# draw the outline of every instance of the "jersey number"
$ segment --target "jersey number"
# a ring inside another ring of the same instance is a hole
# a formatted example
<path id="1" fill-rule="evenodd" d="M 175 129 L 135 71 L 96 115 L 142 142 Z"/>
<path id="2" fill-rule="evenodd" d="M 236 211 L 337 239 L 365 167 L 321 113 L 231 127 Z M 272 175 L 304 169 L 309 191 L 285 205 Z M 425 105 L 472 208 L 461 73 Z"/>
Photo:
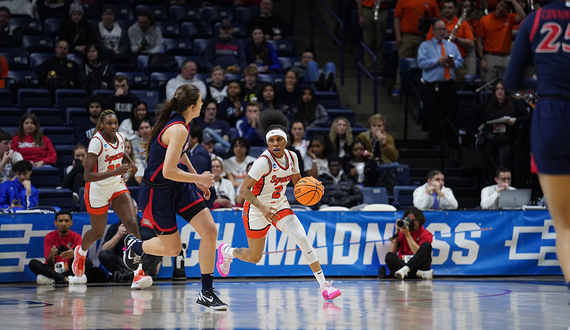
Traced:
<path id="1" fill-rule="evenodd" d="M 281 196 L 281 194 L 280 194 L 283 189 L 283 186 L 277 186 L 275 190 L 272 195 L 272 198 L 279 199 Z"/>
<path id="2" fill-rule="evenodd" d="M 536 53 L 554 53 L 558 52 L 561 44 L 564 52 L 570 52 L 570 45 L 563 42 L 557 42 L 562 32 L 562 27 L 558 23 L 550 22 L 543 25 L 540 32 L 541 34 L 546 33 L 544 37 L 540 42 L 536 48 Z M 566 28 L 564 36 L 564 40 L 570 40 L 570 22 Z"/>
<path id="3" fill-rule="evenodd" d="M 115 165 L 117 166 L 111 165 L 109 165 L 107 171 L 113 171 L 115 169 L 120 167 L 122 165 L 120 164 Z"/>

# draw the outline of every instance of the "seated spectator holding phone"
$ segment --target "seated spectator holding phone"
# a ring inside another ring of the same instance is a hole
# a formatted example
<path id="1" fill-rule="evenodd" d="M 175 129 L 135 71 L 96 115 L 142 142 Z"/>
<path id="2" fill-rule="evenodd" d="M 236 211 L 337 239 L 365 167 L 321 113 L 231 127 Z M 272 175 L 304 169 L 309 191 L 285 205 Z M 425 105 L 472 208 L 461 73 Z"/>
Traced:
<path id="1" fill-rule="evenodd" d="M 411 207 L 405 211 L 402 218 L 396 221 L 396 234 L 391 238 L 390 251 L 386 255 L 385 260 L 386 264 L 390 271 L 390 274 L 401 280 L 405 278 L 419 278 L 429 280 L 433 278 L 433 270 L 431 269 L 432 255 L 431 257 L 432 248 L 433 234 L 424 228 L 425 221 L 425 217 L 422 211 L 415 207 Z"/>
<path id="2" fill-rule="evenodd" d="M 458 208 L 458 203 L 451 189 L 444 186 L 444 177 L 443 173 L 437 170 L 433 170 L 428 173 L 427 179 L 427 183 L 415 189 L 413 193 L 413 202 L 414 206 L 421 210 L 454 210 Z"/>
<path id="3" fill-rule="evenodd" d="M 66 188 L 71 190 L 74 194 L 74 198 L 75 202 L 78 202 L 78 194 L 80 189 L 85 186 L 84 175 L 84 166 L 85 160 L 87 156 L 87 149 L 83 144 L 79 144 L 74 147 L 73 151 L 74 159 L 71 165 L 66 168 L 66 175 L 62 184 L 62 188 Z"/>
<path id="4" fill-rule="evenodd" d="M 11 142 L 12 138 L 10 134 L 0 129 L 0 183 L 13 179 L 16 176 L 13 170 L 13 166 L 19 161 L 23 160 L 22 156 L 19 152 L 15 152 L 10 149 Z"/>
<path id="5" fill-rule="evenodd" d="M 389 164 L 395 162 L 399 159 L 399 153 L 395 146 L 394 138 L 390 134 L 385 131 L 386 124 L 386 120 L 384 116 L 380 114 L 374 114 L 369 119 L 370 129 L 359 134 L 356 139 L 363 141 L 366 145 L 367 152 L 372 153 L 375 159 L 377 159 L 380 164 Z"/>
<path id="6" fill-rule="evenodd" d="M 517 189 L 509 185 L 512 180 L 511 171 L 507 168 L 502 167 L 497 169 L 495 175 L 495 179 L 496 185 L 488 186 L 482 189 L 481 194 L 481 200 L 480 205 L 483 210 L 494 210 L 498 209 L 499 198 L 501 191 L 506 190 L 515 190 Z"/>
<path id="7" fill-rule="evenodd" d="M 50 139 L 46 136 L 42 134 L 39 121 L 35 115 L 31 113 L 27 113 L 23 115 L 16 133 L 12 138 L 11 150 L 21 153 L 24 159 L 32 163 L 33 167 L 41 167 L 45 165 L 54 165 L 57 160 L 57 155 Z"/>
<path id="8" fill-rule="evenodd" d="M 216 158 L 211 161 L 211 171 L 214 176 L 214 186 L 216 193 L 216 199 L 214 202 L 214 208 L 230 208 L 237 203 L 235 200 L 236 196 L 235 189 L 231 181 L 221 176 L 224 172 L 223 161 Z"/>
<path id="9" fill-rule="evenodd" d="M 81 277 L 74 277 L 71 265 L 73 260 L 74 248 L 81 245 L 82 241 L 81 235 L 69 229 L 73 224 L 71 211 L 62 210 L 55 214 L 55 219 L 54 224 L 57 229 L 47 234 L 44 239 L 44 246 L 45 264 L 39 261 L 34 259 L 30 261 L 29 266 L 30 270 L 37 276 L 37 283 L 43 285 L 68 283 L 71 284 L 85 284 L 88 276 L 93 265 L 91 259 L 86 258 L 85 263 L 85 274 Z"/>
<path id="10" fill-rule="evenodd" d="M 13 168 L 16 176 L 14 179 L 0 184 L 0 210 L 10 211 L 25 210 L 29 209 L 38 205 L 39 195 L 39 191 L 31 185 L 30 177 L 32 170 L 32 166 L 30 162 L 23 160 L 16 163 Z"/>

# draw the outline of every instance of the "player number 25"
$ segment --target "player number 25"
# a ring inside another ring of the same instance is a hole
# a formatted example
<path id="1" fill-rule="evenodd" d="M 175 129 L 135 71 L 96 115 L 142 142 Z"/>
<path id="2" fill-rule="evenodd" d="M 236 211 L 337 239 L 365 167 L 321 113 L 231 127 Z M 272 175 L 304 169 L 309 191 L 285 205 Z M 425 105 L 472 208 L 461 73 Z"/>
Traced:
<path id="1" fill-rule="evenodd" d="M 554 53 L 558 52 L 561 44 L 564 52 L 570 52 L 570 45 L 563 42 L 559 42 L 558 40 L 562 32 L 562 27 L 558 23 L 552 22 L 544 24 L 540 32 L 541 34 L 546 33 L 541 41 L 536 48 L 536 53 Z M 564 40 L 570 40 L 570 22 L 566 28 L 564 36 Z"/>

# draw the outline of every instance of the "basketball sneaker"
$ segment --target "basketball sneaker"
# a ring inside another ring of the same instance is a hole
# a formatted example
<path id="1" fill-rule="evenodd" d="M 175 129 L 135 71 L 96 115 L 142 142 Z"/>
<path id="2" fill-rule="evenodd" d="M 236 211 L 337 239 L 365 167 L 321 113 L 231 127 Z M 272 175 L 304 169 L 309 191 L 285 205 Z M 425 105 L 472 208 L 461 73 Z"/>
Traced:
<path id="1" fill-rule="evenodd" d="M 431 280 L 433 277 L 433 269 L 431 269 L 427 271 L 418 270 L 416 273 L 416 276 L 423 279 L 427 280 Z"/>
<path id="2" fill-rule="evenodd" d="M 51 285 L 55 284 L 55 280 L 47 277 L 41 274 L 40 274 L 38 275 L 37 276 L 37 284 L 42 285 Z"/>
<path id="3" fill-rule="evenodd" d="M 395 272 L 394 276 L 398 279 L 403 280 L 408 274 L 410 270 L 411 269 L 407 266 L 402 267 L 402 268 Z"/>
<path id="4" fill-rule="evenodd" d="M 84 275 L 80 276 L 68 276 L 68 282 L 70 285 L 73 284 L 83 284 L 87 283 L 87 277 Z"/>
<path id="5" fill-rule="evenodd" d="M 141 290 L 150 287 L 153 283 L 152 277 L 145 274 L 145 272 L 141 269 L 143 268 L 139 268 L 137 272 L 135 272 L 135 274 L 131 287 L 133 289 L 139 289 Z"/>
<path id="6" fill-rule="evenodd" d="M 233 260 L 233 257 L 228 254 L 228 251 L 231 246 L 226 243 L 222 243 L 218 248 L 218 254 L 217 258 L 216 267 L 221 276 L 225 277 L 229 274 L 230 268 L 230 266 Z"/>
<path id="7" fill-rule="evenodd" d="M 338 289 L 332 286 L 333 281 L 326 281 L 322 283 L 321 288 L 323 297 L 325 301 L 331 300 L 341 295 L 341 291 Z"/>
<path id="8" fill-rule="evenodd" d="M 212 288 L 204 292 L 200 291 L 199 296 L 196 303 L 205 307 L 217 310 L 228 310 L 228 305 L 220 300 L 218 296 L 219 292 L 213 288 Z"/>
<path id="9" fill-rule="evenodd" d="M 132 247 L 136 242 L 140 242 L 141 241 L 132 234 L 128 234 L 124 240 L 124 245 L 126 249 L 123 255 L 123 259 L 124 263 L 130 270 L 135 271 L 137 270 L 141 260 L 141 255 L 139 255 L 134 251 Z"/>
<path id="10" fill-rule="evenodd" d="M 79 253 L 80 246 L 77 246 L 74 250 L 74 259 L 72 265 L 72 270 L 75 276 L 80 277 L 84 275 L 85 267 L 85 256 L 81 256 Z"/>

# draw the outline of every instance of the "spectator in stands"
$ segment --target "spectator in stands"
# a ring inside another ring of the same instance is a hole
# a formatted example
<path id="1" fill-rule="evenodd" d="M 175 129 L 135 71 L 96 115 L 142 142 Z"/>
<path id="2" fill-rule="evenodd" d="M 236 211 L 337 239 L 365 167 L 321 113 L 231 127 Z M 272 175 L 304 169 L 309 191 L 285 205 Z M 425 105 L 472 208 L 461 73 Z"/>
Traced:
<path id="1" fill-rule="evenodd" d="M 304 159 L 304 167 L 306 175 L 304 176 L 310 176 L 317 177 L 329 171 L 328 165 L 327 156 L 332 154 L 333 148 L 331 143 L 327 135 L 316 132 L 310 137 L 310 146 Z"/>
<path id="2" fill-rule="evenodd" d="M 294 147 L 300 154 L 299 162 L 304 161 L 306 155 L 309 147 L 309 140 L 305 140 L 304 138 L 306 130 L 305 129 L 304 123 L 300 121 L 297 121 L 292 123 L 290 130 L 290 134 L 291 138 L 289 141 L 290 145 Z"/>
<path id="3" fill-rule="evenodd" d="M 425 217 L 422 211 L 415 207 L 406 210 L 403 215 L 402 219 L 398 219 L 396 223 L 396 234 L 391 240 L 390 250 L 386 255 L 385 259 L 386 265 L 389 269 L 391 275 L 401 280 L 405 278 L 419 278 L 429 280 L 433 279 L 433 270 L 431 269 L 432 256 L 431 256 L 433 236 L 429 231 L 424 228 L 425 221 Z M 398 226 L 399 221 L 403 219 L 409 220 L 409 226 L 404 224 L 403 228 Z"/>
<path id="4" fill-rule="evenodd" d="M 0 186 L 0 210 L 10 211 L 27 210 L 38 205 L 39 197 L 39 192 L 31 183 L 30 178 L 32 170 L 32 166 L 30 162 L 23 160 L 18 162 L 14 166 L 15 178 L 9 181 L 3 182 Z"/>
<path id="5" fill-rule="evenodd" d="M 462 58 L 465 58 L 467 49 L 468 50 L 474 49 L 474 37 L 468 22 L 464 21 L 459 27 L 452 41 L 457 46 Z M 444 0 L 442 12 L 443 16 L 442 20 L 446 27 L 443 38 L 447 40 L 454 29 L 459 19 L 456 15 L 457 11 L 457 4 L 455 0 Z M 464 81 L 465 79 L 466 69 L 464 64 L 464 66 L 456 70 L 455 71 L 458 81 Z M 432 26 L 426 37 L 426 41 L 432 39 L 434 35 L 433 26 Z"/>
<path id="6" fill-rule="evenodd" d="M 127 55 L 130 50 L 130 42 L 127 34 L 127 30 L 119 24 L 115 22 L 115 13 L 114 8 L 108 5 L 104 5 L 102 10 L 101 21 L 96 25 L 95 30 L 96 38 L 102 42 L 103 48 L 103 52 L 106 58 L 113 62 L 118 62 L 127 60 Z"/>
<path id="7" fill-rule="evenodd" d="M 350 144 L 351 152 L 347 154 L 343 160 L 344 165 L 343 169 L 346 175 L 357 184 L 362 184 L 366 186 L 376 186 L 375 184 L 377 179 L 380 175 L 377 162 L 373 159 L 373 155 L 370 153 L 364 153 L 365 149 L 365 145 L 363 141 L 357 140 Z"/>
<path id="8" fill-rule="evenodd" d="M 73 61 L 66 58 L 69 53 L 69 44 L 64 40 L 60 40 L 55 47 L 55 56 L 51 59 L 44 61 L 38 68 L 38 81 L 40 86 L 48 88 L 52 92 L 59 88 L 72 88 L 77 86 L 78 77 L 77 64 Z"/>
<path id="9" fill-rule="evenodd" d="M 245 200 L 242 195 L 238 193 L 237 195 L 236 193 L 236 205 L 238 205 L 240 206 L 244 204 Z M 250 171 L 252 167 L 254 162 L 252 161 L 253 162 L 249 162 L 246 167 L 246 175 Z M 239 192 L 241 188 L 241 183 L 236 190 L 237 191 Z"/>
<path id="10" fill-rule="evenodd" d="M 223 158 L 216 154 L 215 148 L 214 147 L 216 143 L 216 141 L 212 135 L 205 131 L 203 134 L 202 143 L 202 144 L 206 149 L 208 151 L 211 160 L 218 159 L 223 162 Z"/>
<path id="11" fill-rule="evenodd" d="M 235 127 L 236 121 L 244 116 L 244 112 L 247 102 L 243 101 L 240 97 L 241 91 L 241 83 L 237 80 L 234 79 L 229 81 L 227 85 L 227 95 L 218 105 L 218 109 L 217 118 L 226 121 L 231 127 Z"/>
<path id="12" fill-rule="evenodd" d="M 236 203 L 235 198 L 235 189 L 232 183 L 227 179 L 221 176 L 224 172 L 223 161 L 216 158 L 211 161 L 212 171 L 213 176 L 214 174 L 214 187 L 216 191 L 216 196 L 217 198 L 214 202 L 214 208 L 230 208 Z"/>
<path id="13" fill-rule="evenodd" d="M 147 105 L 144 101 L 139 101 L 132 109 L 130 116 L 130 118 L 124 119 L 121 123 L 119 127 L 119 132 L 124 134 L 126 139 L 131 140 L 137 137 L 140 125 L 143 119 L 147 119 L 150 123 L 150 116 Z"/>
<path id="14" fill-rule="evenodd" d="M 329 172 L 319 175 L 317 179 L 322 182 L 324 189 L 324 193 L 321 199 L 313 208 L 318 209 L 324 206 L 341 206 L 349 208 L 357 205 L 363 203 L 363 196 L 360 190 L 353 180 L 352 180 L 346 175 L 342 169 L 342 164 L 341 160 L 338 156 L 334 154 L 328 157 L 328 166 Z"/>
<path id="15" fill-rule="evenodd" d="M 73 152 L 74 159 L 71 165 L 66 168 L 66 175 L 63 182 L 61 187 L 71 190 L 74 194 L 74 204 L 77 204 L 79 198 L 78 194 L 80 189 L 85 186 L 85 183 L 83 175 L 84 173 L 84 166 L 85 160 L 87 156 L 87 147 L 81 144 L 79 144 L 74 147 Z"/>
<path id="16" fill-rule="evenodd" d="M 262 85 L 258 81 L 258 72 L 256 67 L 249 66 L 243 71 L 244 81 L 241 87 L 241 98 L 247 102 L 251 101 L 258 102 L 261 95 L 261 91 Z"/>
<path id="17" fill-rule="evenodd" d="M 207 171 L 211 171 L 211 159 L 209 154 L 206 148 L 202 145 L 203 137 L 203 132 L 202 128 L 197 126 L 193 126 L 191 130 L 189 139 L 188 144 L 188 149 L 186 153 L 196 171 L 196 173 L 201 174 Z"/>
<path id="18" fill-rule="evenodd" d="M 390 134 L 385 131 L 386 124 L 386 120 L 384 116 L 380 114 L 375 114 L 370 117 L 369 120 L 370 129 L 359 134 L 356 139 L 364 142 L 366 146 L 367 151 L 372 154 L 379 164 L 388 164 L 395 162 L 399 159 L 399 153 L 395 146 L 394 138 Z"/>
<path id="19" fill-rule="evenodd" d="M 87 44 L 95 44 L 99 42 L 96 38 L 96 34 L 92 26 L 84 16 L 83 6 L 79 3 L 73 3 L 70 7 L 69 14 L 61 24 L 59 35 L 59 40 L 65 40 L 73 51 L 81 54 L 85 53 Z"/>
<path id="20" fill-rule="evenodd" d="M 287 135 L 287 144 L 286 149 L 287 149 L 291 152 L 296 154 L 299 164 L 299 172 L 301 175 L 306 172 L 305 171 L 304 166 L 304 161 L 303 157 L 298 149 L 293 146 L 293 143 L 294 139 L 291 133 L 291 131 L 289 131 Z M 289 186 L 294 187 L 293 181 L 289 181 Z M 308 141 L 304 140 L 307 144 L 308 146 Z M 306 151 L 305 154 L 306 156 Z"/>
<path id="21" fill-rule="evenodd" d="M 512 38 L 512 29 L 514 25 L 522 21 L 526 15 L 523 9 L 516 0 L 501 0 L 493 12 L 481 18 L 479 28 L 477 40 L 477 55 L 480 60 L 481 77 L 484 82 L 488 82 L 495 78 L 502 78 L 510 57 Z M 516 13 L 509 13 L 513 7 Z"/>
<path id="22" fill-rule="evenodd" d="M 103 110 L 104 105 L 104 100 L 99 96 L 88 96 L 85 102 L 85 106 L 86 110 L 89 115 L 89 118 L 80 123 L 77 127 L 75 131 L 75 140 L 76 142 L 85 146 L 88 145 L 91 138 L 95 132 L 94 131 L 99 119 L 99 116 Z"/>
<path id="23" fill-rule="evenodd" d="M 16 133 L 12 138 L 11 150 L 21 153 L 24 159 L 32 163 L 33 167 L 41 167 L 45 165 L 54 165 L 57 160 L 57 155 L 50 139 L 46 136 L 42 134 L 40 124 L 36 116 L 32 113 L 27 113 L 23 115 Z"/>
<path id="24" fill-rule="evenodd" d="M 329 117 L 325 108 L 316 101 L 314 89 L 307 87 L 302 90 L 303 91 L 292 111 L 292 117 L 294 121 L 299 121 L 303 122 L 306 128 L 319 127 L 326 127 L 329 123 Z"/>
<path id="25" fill-rule="evenodd" d="M 285 77 L 285 82 L 279 82 L 275 84 L 275 88 L 285 108 L 290 112 L 291 109 L 299 99 L 301 92 L 301 88 L 298 82 L 297 73 L 292 69 L 287 70 Z"/>
<path id="26" fill-rule="evenodd" d="M 277 73 L 281 71 L 281 66 L 279 62 L 277 53 L 273 45 L 269 44 L 264 37 L 262 29 L 259 27 L 255 27 L 251 33 L 251 37 L 245 49 L 246 60 L 248 65 L 256 67 L 259 73 Z"/>
<path id="27" fill-rule="evenodd" d="M 249 157 L 250 144 L 248 140 L 244 137 L 237 137 L 232 140 L 231 146 L 234 156 L 224 160 L 224 165 L 226 177 L 229 181 L 230 180 L 235 188 L 239 187 L 240 185 L 245 179 L 247 175 L 247 167 L 249 163 L 253 163 L 256 159 L 250 156 Z M 236 194 L 237 197 L 240 194 Z"/>
<path id="28" fill-rule="evenodd" d="M 221 21 L 219 29 L 219 35 L 212 38 L 208 43 L 205 49 L 204 58 L 209 61 L 211 66 L 219 66 L 228 72 L 233 73 L 240 73 L 247 65 L 245 54 L 242 46 L 241 41 L 232 36 L 233 28 L 229 20 L 226 19 Z"/>
<path id="29" fill-rule="evenodd" d="M 121 221 L 117 221 L 108 228 L 103 241 L 102 250 L 98 253 L 98 258 L 101 263 L 112 275 L 113 282 L 122 282 L 131 283 L 133 272 L 126 267 L 123 261 L 123 255 L 125 248 L 124 242 L 127 234 L 127 230 Z M 162 257 L 154 256 L 146 253 L 141 259 L 142 268 L 146 275 L 156 277 Z M 156 233 L 151 228 L 141 225 L 141 218 L 137 215 L 137 221 L 141 238 L 147 240 L 156 237 Z M 124 276 L 128 274 L 131 276 Z"/>
<path id="30" fill-rule="evenodd" d="M 101 58 L 102 53 L 99 44 L 87 44 L 84 56 L 83 63 L 79 68 L 79 73 L 78 77 L 82 88 L 90 94 L 96 89 L 106 89 L 110 86 L 112 81 L 115 76 L 115 68 L 109 63 Z"/>
<path id="31" fill-rule="evenodd" d="M 146 167 L 142 165 L 139 159 L 137 159 L 133 149 L 132 141 L 125 139 L 124 144 L 124 153 L 129 155 L 130 159 L 134 161 L 137 168 L 137 173 L 133 172 L 130 168 L 123 176 L 124 183 L 128 186 L 139 186 L 142 180 L 142 176 Z M 121 166 L 128 166 L 128 162 L 124 156 Z"/>
<path id="32" fill-rule="evenodd" d="M 74 0 L 40 0 L 36 2 L 36 8 L 41 20 L 44 20 L 48 18 L 55 17 L 62 17 L 67 15 L 70 5 Z"/>
<path id="33" fill-rule="evenodd" d="M 135 157 L 138 161 L 141 166 L 140 168 L 137 164 L 137 168 L 143 171 L 139 173 L 141 177 L 140 180 L 142 180 L 142 174 L 144 173 L 144 169 L 146 169 L 147 161 L 144 145 L 144 143 L 149 142 L 149 139 L 152 132 L 152 127 L 151 123 L 149 119 L 142 119 L 140 123 L 139 128 L 135 137 L 131 141 L 132 146 Z M 134 161 L 136 160 L 132 158 L 130 158 Z"/>
<path id="34" fill-rule="evenodd" d="M 130 42 L 131 52 L 136 55 L 145 54 L 156 54 L 162 52 L 164 49 L 162 33 L 156 25 L 154 18 L 147 10 L 141 10 L 137 12 L 137 22 L 128 29 L 128 34 Z"/>
<path id="35" fill-rule="evenodd" d="M 41 285 L 58 284 L 62 284 L 66 283 L 73 284 L 85 284 L 87 281 L 87 277 L 93 265 L 92 260 L 87 257 L 85 261 L 85 275 L 79 278 L 73 275 L 72 267 L 71 266 L 74 254 L 74 248 L 81 245 L 82 239 L 80 234 L 70 230 L 70 228 L 73 224 L 71 212 L 63 210 L 56 213 L 54 224 L 57 229 L 48 233 L 44 239 L 44 246 L 45 264 L 33 258 L 28 265 L 30 269 L 37 277 L 37 283 Z"/>
<path id="36" fill-rule="evenodd" d="M 256 102 L 249 102 L 246 107 L 245 116 L 236 122 L 237 136 L 246 138 L 250 143 L 250 145 L 257 146 L 261 146 L 265 145 L 264 139 L 260 137 L 257 131 L 259 124 L 259 112 L 260 114 L 259 104 Z"/>
<path id="37" fill-rule="evenodd" d="M 131 93 L 129 93 L 129 83 L 128 78 L 124 75 L 116 75 L 113 80 L 113 85 L 115 89 L 115 93 L 108 95 L 106 100 L 106 104 L 110 109 L 114 110 L 117 115 L 120 122 L 124 120 L 129 118 L 132 112 L 132 109 L 135 105 L 140 103 L 141 101 L 138 97 Z"/>
<path id="38" fill-rule="evenodd" d="M 214 99 L 208 99 L 203 104 L 203 108 L 202 112 L 203 116 L 198 117 L 194 120 L 196 125 L 204 129 L 208 128 L 214 131 L 218 135 L 223 138 L 223 140 L 227 142 L 229 147 L 230 134 L 230 129 L 229 125 L 225 120 L 217 119 L 218 105 Z"/>
<path id="39" fill-rule="evenodd" d="M 465 20 L 469 25 L 473 34 L 475 41 L 477 37 L 479 30 L 479 21 L 475 12 L 476 4 L 473 0 L 463 0 L 459 2 L 457 16 L 461 16 L 463 11 L 467 11 Z M 464 58 L 464 66 L 466 75 L 475 75 L 477 67 L 476 60 L 476 50 L 477 48 L 474 41 L 474 47 L 466 49 L 466 52 Z"/>
<path id="40" fill-rule="evenodd" d="M 287 115 L 288 113 L 287 109 L 283 104 L 279 102 L 279 99 L 274 87 L 273 84 L 267 82 L 262 84 L 261 94 L 259 95 L 260 99 L 260 110 L 262 111 L 267 109 L 271 110 L 272 109 L 281 111 L 283 114 Z"/>
<path id="41" fill-rule="evenodd" d="M 329 132 L 329 136 L 335 152 L 341 159 L 351 154 L 351 145 L 353 141 L 352 131 L 350 123 L 345 117 L 340 116 L 336 117 L 331 126 Z"/>
<path id="42" fill-rule="evenodd" d="M 255 27 L 261 27 L 261 28 L 266 39 L 281 40 L 292 36 L 292 30 L 290 26 L 280 15 L 273 12 L 273 4 L 272 0 L 262 0 L 259 5 L 260 12 L 254 14 L 246 20 L 244 24 L 248 35 L 250 36 Z"/>
<path id="43" fill-rule="evenodd" d="M 3 47 L 10 46 L 14 46 L 19 47 L 22 45 L 23 37 L 23 32 L 21 28 L 17 26 L 10 24 L 11 15 L 10 11 L 7 7 L 3 6 L 0 9 L 0 42 Z"/>
<path id="44" fill-rule="evenodd" d="M 458 208 L 458 203 L 453 193 L 452 189 L 444 186 L 444 177 L 443 173 L 437 170 L 433 170 L 428 173 L 427 179 L 427 183 L 415 189 L 413 193 L 413 202 L 414 206 L 421 210 L 454 210 Z"/>
<path id="45" fill-rule="evenodd" d="M 376 0 L 357 0 L 357 7 L 359 18 L 359 24 L 362 29 L 362 38 L 364 42 L 377 56 L 377 68 L 378 76 L 382 76 L 384 62 L 383 57 L 383 51 L 382 44 L 385 38 L 386 30 L 387 9 L 389 7 L 393 8 L 395 1 L 380 1 L 378 9 L 374 7 L 378 4 Z M 364 51 L 364 65 L 371 73 L 373 70 L 373 65 L 372 58 L 369 53 Z"/>
<path id="46" fill-rule="evenodd" d="M 498 167 L 508 167 L 513 166 L 514 146 L 519 139 L 519 122 L 530 122 L 530 114 L 520 100 L 512 97 L 504 89 L 502 80 L 498 80 L 494 85 L 494 93 L 489 99 L 475 107 L 471 112 L 473 122 L 479 131 L 483 142 L 478 146 L 483 148 L 485 156 L 493 160 Z M 508 116 L 508 119 L 497 123 L 489 123 L 489 121 L 497 120 Z"/>
<path id="47" fill-rule="evenodd" d="M 195 62 L 187 60 L 183 62 L 181 66 L 181 74 L 178 74 L 177 77 L 173 78 L 169 80 L 166 86 L 166 100 L 172 99 L 177 88 L 184 84 L 192 84 L 199 88 L 201 96 L 207 96 L 207 89 L 205 83 L 195 77 L 197 70 L 197 66 Z"/>
<path id="48" fill-rule="evenodd" d="M 16 176 L 13 170 L 13 166 L 19 161 L 23 160 L 23 156 L 18 152 L 11 150 L 10 149 L 12 138 L 10 134 L 0 129 L 0 183 L 6 181 L 11 180 Z"/>
<path id="49" fill-rule="evenodd" d="M 6 86 L 6 80 L 8 76 L 9 72 L 9 67 L 7 61 L 5 57 L 0 55 L 0 88 L 5 88 Z"/>
<path id="50" fill-rule="evenodd" d="M 499 198 L 501 191 L 506 190 L 515 190 L 517 189 L 511 186 L 512 178 L 509 168 L 501 167 L 496 170 L 495 177 L 495 185 L 488 186 L 482 189 L 481 194 L 481 198 L 480 205 L 483 210 L 493 210 L 498 209 Z"/>
<path id="51" fill-rule="evenodd" d="M 209 99 L 213 98 L 219 103 L 226 97 L 228 96 L 227 91 L 228 86 L 225 81 L 225 70 L 220 66 L 215 66 L 211 71 L 211 82 L 207 86 L 207 91 L 206 98 Z"/>
<path id="52" fill-rule="evenodd" d="M 440 148 L 444 142 L 453 148 L 457 147 L 457 143 L 456 136 L 449 136 L 442 133 L 454 130 L 457 120 L 457 110 L 458 104 L 456 88 L 456 75 L 455 71 L 463 66 L 463 59 L 456 45 L 452 42 L 447 41 L 444 37 L 446 29 L 445 23 L 441 20 L 437 20 L 433 25 L 433 39 L 421 43 L 418 52 L 417 62 L 420 69 L 422 69 L 422 78 L 424 82 L 424 107 L 428 123 L 429 138 L 432 148 Z M 448 127 L 447 122 L 451 122 L 452 127 Z"/>
<path id="53" fill-rule="evenodd" d="M 325 82 L 330 83 L 334 82 L 335 77 L 336 73 L 336 66 L 331 62 L 326 63 L 322 70 L 320 70 L 316 61 L 316 56 L 315 52 L 311 49 L 306 49 L 302 52 L 300 64 L 301 65 L 292 67 L 291 70 L 295 72 L 299 80 L 305 82 L 318 82 L 323 83 Z"/>
<path id="54" fill-rule="evenodd" d="M 403 0 L 397 2 L 394 15 L 394 29 L 399 58 L 416 57 L 418 53 L 418 48 L 425 38 L 425 34 L 429 29 L 430 19 L 439 17 L 439 9 L 436 0 L 428 0 L 424 2 L 420 2 L 413 0 Z M 400 79 L 399 70 L 397 70 L 397 76 L 393 96 L 400 96 Z"/>

